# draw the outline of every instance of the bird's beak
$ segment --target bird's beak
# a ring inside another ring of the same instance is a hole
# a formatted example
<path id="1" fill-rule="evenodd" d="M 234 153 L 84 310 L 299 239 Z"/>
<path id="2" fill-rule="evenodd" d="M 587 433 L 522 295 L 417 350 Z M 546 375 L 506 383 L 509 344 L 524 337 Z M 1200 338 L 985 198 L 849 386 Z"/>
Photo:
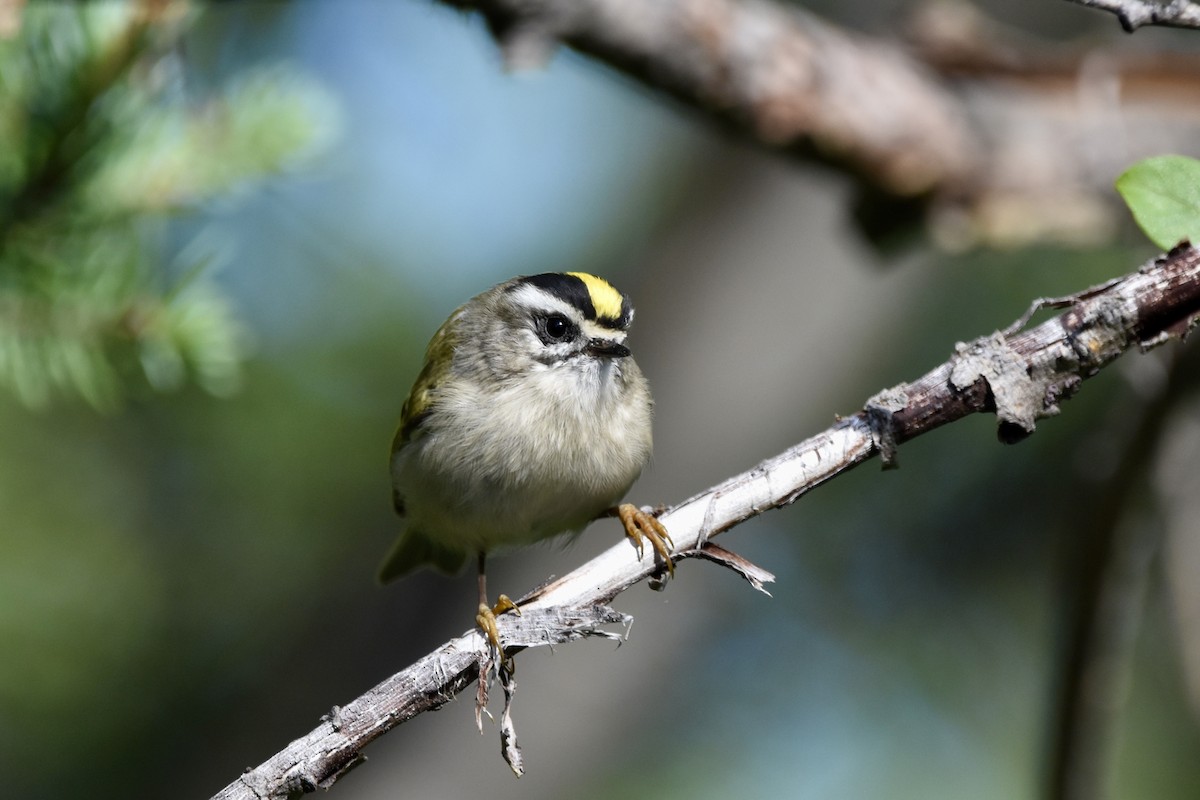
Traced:
<path id="1" fill-rule="evenodd" d="M 586 350 L 590 355 L 597 356 L 602 356 L 614 358 L 623 358 L 631 355 L 631 351 L 621 343 L 611 340 L 599 338 L 593 338 L 589 340 Z"/>

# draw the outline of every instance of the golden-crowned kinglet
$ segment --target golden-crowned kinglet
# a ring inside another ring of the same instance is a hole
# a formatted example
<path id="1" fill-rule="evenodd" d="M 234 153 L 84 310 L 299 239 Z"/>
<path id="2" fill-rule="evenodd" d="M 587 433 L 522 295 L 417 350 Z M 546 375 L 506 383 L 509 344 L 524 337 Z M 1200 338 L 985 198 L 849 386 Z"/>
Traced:
<path id="1" fill-rule="evenodd" d="M 391 463 L 395 508 L 408 524 L 382 565 L 379 580 L 387 582 L 427 565 L 452 574 L 474 553 L 478 558 L 481 626 L 498 648 L 494 614 L 515 606 L 503 594 L 495 610 L 487 606 L 484 556 L 493 549 L 530 543 L 566 532 L 577 532 L 622 499 L 650 457 L 652 401 L 647 382 L 624 343 L 634 312 L 628 298 L 600 277 L 576 272 L 516 277 L 479 294 L 452 313 L 428 344 L 425 363 L 402 409 L 401 423 L 393 441 Z M 615 510 L 641 556 L 643 534 L 673 574 L 666 532 L 654 517 L 626 503 Z"/>

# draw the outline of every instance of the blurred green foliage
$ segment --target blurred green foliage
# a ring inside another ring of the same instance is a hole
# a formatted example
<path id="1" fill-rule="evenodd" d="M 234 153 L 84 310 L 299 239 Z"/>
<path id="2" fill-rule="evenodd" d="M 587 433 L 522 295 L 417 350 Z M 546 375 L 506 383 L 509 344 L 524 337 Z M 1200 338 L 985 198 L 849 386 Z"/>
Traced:
<path id="1" fill-rule="evenodd" d="M 298 415 L 320 415 L 297 401 L 288 413 L 229 400 L 214 406 L 204 394 L 231 398 L 243 384 L 274 385 L 278 376 L 247 373 L 250 333 L 216 275 L 217 250 L 179 221 L 212 205 L 234 205 L 255 184 L 311 165 L 336 132 L 338 113 L 324 89 L 292 68 L 271 63 L 246 69 L 213 91 L 199 91 L 183 65 L 184 39 L 203 11 L 188 2 L 29 3 L 0 36 L 0 496 L 0 770 L 13 797 L 56 797 L 87 790 L 103 794 L 145 768 L 128 754 L 186 752 L 164 729 L 163 719 L 177 713 L 202 722 L 208 673 L 221 668 L 234 686 L 261 651 L 238 646 L 253 636 L 259 647 L 281 646 L 291 628 L 284 623 L 263 634 L 261 611 L 295 603 L 289 588 L 328 567 L 328 534 L 297 548 L 296 530 L 319 531 L 321 516 L 341 506 L 313 509 L 275 481 L 277 502 L 237 502 L 247 484 L 291 455 Z M 252 413 L 255 439 L 226 423 Z M 284 582 L 261 579 L 272 569 L 287 573 Z M 200 502 L 227 513 L 196 514 Z"/>
<path id="2" fill-rule="evenodd" d="M 253 181 L 297 166 L 320 150 L 331 129 L 331 104 L 316 86 L 279 67 L 251 71 L 209 96 L 192 96 L 175 49 L 196 14 L 186 2 L 144 3 L 30 4 L 22 14 L 15 32 L 0 42 L 0 385 L 28 406 L 43 407 L 57 395 L 80 395 L 96 408 L 113 409 L 129 392 L 176 390 L 189 379 L 213 394 L 226 395 L 236 388 L 248 341 L 227 299 L 212 281 L 205 254 L 191 253 L 175 263 L 166 247 L 164 221 Z"/>

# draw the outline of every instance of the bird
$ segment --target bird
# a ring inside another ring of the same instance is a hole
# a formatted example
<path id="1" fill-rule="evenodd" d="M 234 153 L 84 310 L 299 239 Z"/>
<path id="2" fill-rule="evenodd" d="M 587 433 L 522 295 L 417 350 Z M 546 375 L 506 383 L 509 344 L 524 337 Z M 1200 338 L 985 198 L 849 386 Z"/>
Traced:
<path id="1" fill-rule="evenodd" d="M 621 501 L 651 457 L 653 402 L 647 381 L 625 343 L 635 313 L 629 297 L 601 278 L 583 271 L 517 276 L 476 295 L 454 311 L 430 339 L 423 365 L 404 404 L 392 444 L 390 465 L 394 506 L 406 525 L 381 565 L 378 578 L 385 584 L 425 567 L 455 575 L 473 555 L 476 559 L 479 605 L 475 622 L 502 655 L 496 616 L 519 607 L 505 594 L 489 606 L 486 584 L 486 561 L 489 554 L 580 531 L 599 516 L 617 516 L 642 559 L 645 539 L 673 577 L 670 534 L 653 513 Z"/>

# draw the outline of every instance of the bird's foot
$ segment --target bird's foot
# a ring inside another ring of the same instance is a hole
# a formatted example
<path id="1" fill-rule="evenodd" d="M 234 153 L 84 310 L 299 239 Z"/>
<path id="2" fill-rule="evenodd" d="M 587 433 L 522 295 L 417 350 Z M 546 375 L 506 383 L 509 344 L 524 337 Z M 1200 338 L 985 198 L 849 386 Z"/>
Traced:
<path id="1" fill-rule="evenodd" d="M 624 527 L 626 535 L 634 542 L 640 560 L 644 556 L 643 539 L 648 540 L 665 565 L 670 576 L 674 578 L 674 566 L 670 552 L 674 545 L 667 530 L 656 517 L 632 504 L 625 503 L 617 507 L 617 515 Z"/>
<path id="2" fill-rule="evenodd" d="M 476 623 L 503 659 L 503 650 L 500 643 L 496 616 L 513 609 L 520 616 L 520 608 L 506 594 L 500 594 L 495 606 L 489 607 L 483 602 L 479 606 L 476 618 Z"/>

